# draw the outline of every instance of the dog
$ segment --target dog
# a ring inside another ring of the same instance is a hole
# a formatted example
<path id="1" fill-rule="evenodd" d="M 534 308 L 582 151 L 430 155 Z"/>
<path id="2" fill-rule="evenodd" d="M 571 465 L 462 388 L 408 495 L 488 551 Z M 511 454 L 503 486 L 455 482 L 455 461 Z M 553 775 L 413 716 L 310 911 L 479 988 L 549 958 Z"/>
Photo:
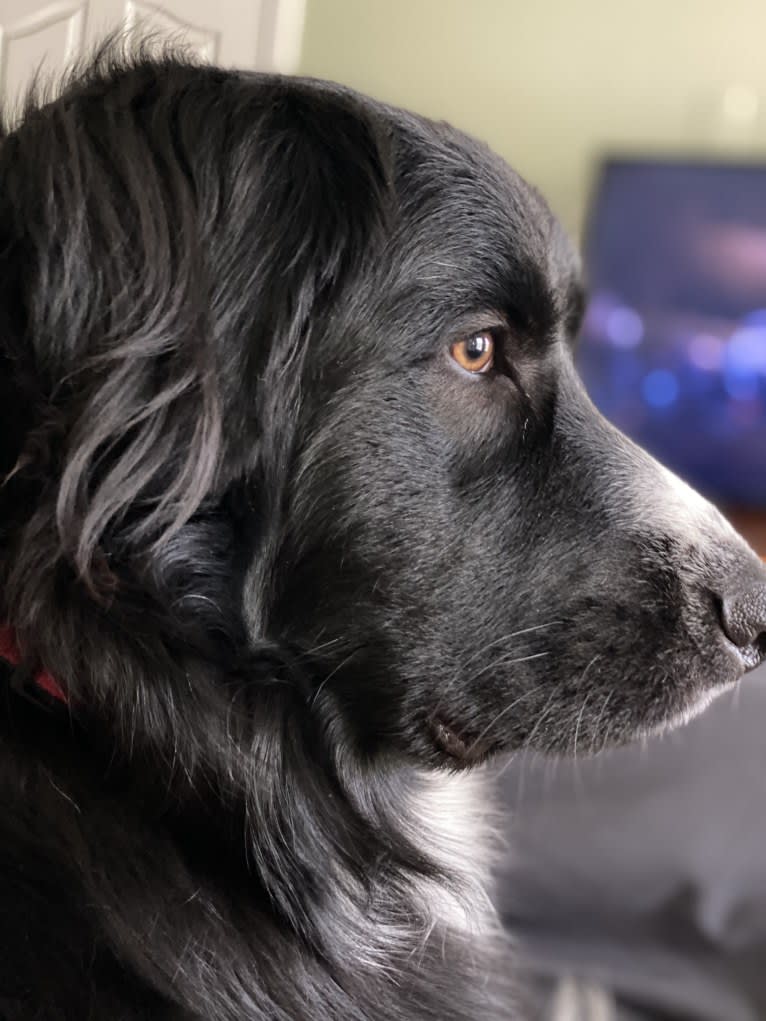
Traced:
<path id="1" fill-rule="evenodd" d="M 589 401 L 572 365 L 584 295 L 577 255 L 541 196 L 484 145 L 455 130 L 327 83 L 203 67 L 173 55 L 119 60 L 105 52 L 51 98 L 32 99 L 0 143 L 0 651 L 3 659 L 0 737 L 0 1015 L 5 1020 L 410 1021 L 524 1018 L 523 995 L 513 983 L 513 949 L 494 918 L 488 875 L 492 861 L 491 763 L 524 747 L 559 754 L 585 754 L 681 723 L 764 658 L 766 571 L 715 509 L 606 422 Z"/>

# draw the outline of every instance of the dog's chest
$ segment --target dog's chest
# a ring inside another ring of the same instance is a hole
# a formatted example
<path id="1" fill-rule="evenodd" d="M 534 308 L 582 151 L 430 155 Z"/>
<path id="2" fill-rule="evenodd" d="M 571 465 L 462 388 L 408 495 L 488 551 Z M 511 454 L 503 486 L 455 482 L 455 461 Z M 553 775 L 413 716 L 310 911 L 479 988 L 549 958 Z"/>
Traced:
<path id="1" fill-rule="evenodd" d="M 476 933 L 493 928 L 494 914 L 489 895 L 490 876 L 494 836 L 491 821 L 492 812 L 484 778 L 478 773 L 425 773 L 419 776 L 414 788 L 410 808 L 411 839 L 438 868 L 446 879 L 422 879 L 418 881 L 418 893 L 433 924 Z"/>

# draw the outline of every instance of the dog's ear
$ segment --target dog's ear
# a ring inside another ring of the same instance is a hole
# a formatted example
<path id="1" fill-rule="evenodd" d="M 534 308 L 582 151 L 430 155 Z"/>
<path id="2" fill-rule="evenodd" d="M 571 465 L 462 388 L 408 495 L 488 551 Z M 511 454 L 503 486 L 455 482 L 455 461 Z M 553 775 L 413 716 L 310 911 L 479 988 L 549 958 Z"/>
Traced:
<path id="1" fill-rule="evenodd" d="M 140 94 L 119 96 L 119 80 L 111 86 L 74 88 L 48 106 L 30 111 L 2 148 L 2 307 L 14 322 L 3 338 L 4 353 L 15 366 L 9 382 L 25 400 L 19 414 L 24 427 L 12 471 L 47 473 L 46 497 L 54 487 L 56 521 L 63 553 L 94 588 L 94 562 L 106 563 L 101 543 L 106 536 L 123 551 L 173 532 L 194 513 L 215 482 L 221 455 L 221 410 L 209 333 L 210 314 L 196 200 L 191 179 L 176 150 L 170 109 L 141 110 Z"/>
<path id="2" fill-rule="evenodd" d="M 38 504 L 54 501 L 61 552 L 94 587 L 94 566 L 162 544 L 235 477 L 262 442 L 262 430 L 285 418 L 284 379 L 298 380 L 305 333 L 321 298 L 328 298 L 359 259 L 384 206 L 385 173 L 373 127 L 343 94 L 303 84 L 169 65 L 144 64 L 123 71 L 93 72 L 47 106 L 29 112 L 0 148 L 0 356 L 8 370 L 0 384 L 3 470 L 39 480 Z"/>

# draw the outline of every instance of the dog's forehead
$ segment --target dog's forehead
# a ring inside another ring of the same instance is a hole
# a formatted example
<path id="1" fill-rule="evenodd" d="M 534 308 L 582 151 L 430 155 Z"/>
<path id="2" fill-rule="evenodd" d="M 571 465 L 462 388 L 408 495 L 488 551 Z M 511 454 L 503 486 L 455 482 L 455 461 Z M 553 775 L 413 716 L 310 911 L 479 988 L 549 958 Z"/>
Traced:
<path id="1" fill-rule="evenodd" d="M 336 100 L 345 111 L 351 107 L 375 124 L 377 138 L 391 143 L 393 165 L 390 169 L 407 230 L 431 234 L 446 249 L 453 245 L 463 249 L 472 242 L 481 251 L 493 250 L 499 257 L 510 249 L 514 261 L 537 264 L 546 275 L 567 279 L 579 274 L 579 261 L 573 247 L 542 195 L 485 143 L 446 122 L 436 120 L 378 101 L 337 83 L 305 78 L 292 80 L 297 87 Z"/>
<path id="2" fill-rule="evenodd" d="M 410 283 L 415 278 L 450 291 L 456 305 L 477 304 L 483 296 L 470 297 L 468 290 L 486 291 L 486 303 L 493 304 L 509 294 L 512 302 L 525 305 L 531 297 L 556 317 L 567 316 L 567 309 L 581 305 L 580 263 L 576 252 L 543 197 L 486 144 L 443 121 L 436 121 L 371 98 L 339 83 L 308 78 L 275 78 L 270 75 L 250 74 L 243 76 L 256 90 L 274 88 L 320 100 L 324 106 L 336 107 L 342 118 L 357 117 L 376 141 L 385 167 L 382 172 L 395 191 L 396 205 L 394 244 L 388 247 Z M 292 125 L 305 131 L 305 122 Z M 358 153 L 362 161 L 370 152 Z"/>
<path id="3" fill-rule="evenodd" d="M 577 315 L 582 290 L 579 258 L 569 238 L 539 192 L 486 145 L 447 124 L 428 120 L 405 112 L 387 109 L 395 137 L 395 188 L 401 214 L 398 242 L 411 274 L 416 265 L 418 277 L 448 292 L 456 304 L 508 306 L 542 324 Z"/>

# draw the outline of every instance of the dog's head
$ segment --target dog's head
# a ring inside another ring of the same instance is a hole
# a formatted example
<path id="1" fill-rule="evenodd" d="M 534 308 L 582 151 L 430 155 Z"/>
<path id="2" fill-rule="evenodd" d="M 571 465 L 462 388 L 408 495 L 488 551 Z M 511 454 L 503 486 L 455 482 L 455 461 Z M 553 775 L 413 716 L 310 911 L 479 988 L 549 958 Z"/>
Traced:
<path id="1" fill-rule="evenodd" d="M 762 657 L 766 624 L 766 576 L 756 558 L 713 508 L 602 419 L 573 371 L 573 349 L 583 304 L 577 258 L 541 197 L 486 148 L 458 132 L 324 84 L 199 69 L 169 62 L 93 71 L 52 103 L 31 111 L 0 145 L 0 443 L 3 612 L 27 643 L 88 704 L 130 705 L 132 728 L 163 733 L 170 715 L 231 698 L 246 685 L 253 711 L 286 687 L 315 738 L 356 757 L 401 756 L 436 765 L 474 762 L 496 748 L 592 749 L 660 728 L 693 712 Z M 122 663 L 132 658 L 154 679 L 137 694 Z M 265 660 L 280 684 L 259 685 Z"/>

